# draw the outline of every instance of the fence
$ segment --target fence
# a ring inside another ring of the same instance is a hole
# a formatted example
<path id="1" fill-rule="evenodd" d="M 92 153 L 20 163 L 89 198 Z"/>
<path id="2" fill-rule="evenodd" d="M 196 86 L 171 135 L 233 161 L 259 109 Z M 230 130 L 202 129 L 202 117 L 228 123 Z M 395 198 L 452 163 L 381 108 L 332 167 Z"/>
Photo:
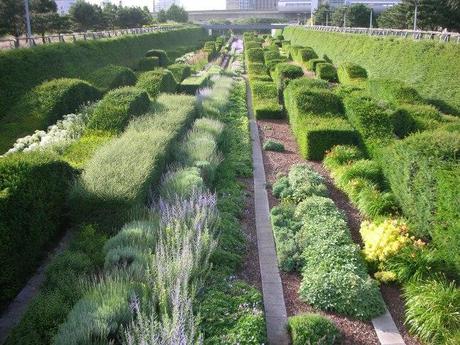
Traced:
<path id="1" fill-rule="evenodd" d="M 107 39 L 127 35 L 136 35 L 160 31 L 166 31 L 175 30 L 181 26 L 156 26 L 154 27 L 136 28 L 105 31 L 86 32 L 72 33 L 49 35 L 42 36 L 22 37 L 6 39 L 0 39 L 0 49 L 9 49 L 35 46 L 41 44 L 46 44 L 62 42 L 75 42 L 78 40 L 88 40 Z"/>

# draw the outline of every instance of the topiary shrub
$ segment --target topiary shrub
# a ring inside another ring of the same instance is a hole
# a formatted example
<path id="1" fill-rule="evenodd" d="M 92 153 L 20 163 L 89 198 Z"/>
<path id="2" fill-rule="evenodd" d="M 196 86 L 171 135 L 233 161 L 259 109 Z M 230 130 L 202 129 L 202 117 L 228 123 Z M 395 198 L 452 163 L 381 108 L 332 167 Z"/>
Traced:
<path id="1" fill-rule="evenodd" d="M 274 50 L 269 50 L 264 52 L 264 59 L 266 65 L 269 61 L 279 59 L 281 58 L 281 56 L 278 49 Z"/>
<path id="2" fill-rule="evenodd" d="M 130 68 L 122 66 L 112 65 L 109 65 L 97 70 L 91 75 L 90 80 L 93 84 L 104 92 L 106 91 L 124 86 L 131 86 L 135 84 L 137 79 L 134 73 Z"/>
<path id="3" fill-rule="evenodd" d="M 248 63 L 255 62 L 264 63 L 264 52 L 262 48 L 252 48 L 246 50 L 246 58 L 248 62 Z"/>
<path id="4" fill-rule="evenodd" d="M 292 345 L 304 345 L 308 344 L 315 345 L 332 345 L 337 344 L 340 340 L 340 332 L 336 325 L 328 319 L 320 315 L 314 314 L 303 314 L 290 317 L 288 320 L 288 328 L 290 332 L 292 340 Z"/>
<path id="5" fill-rule="evenodd" d="M 265 141 L 263 145 L 263 149 L 267 151 L 273 151 L 280 152 L 284 152 L 285 149 L 283 144 L 280 142 L 274 140 L 268 139 L 270 140 Z"/>
<path id="6" fill-rule="evenodd" d="M 336 69 L 332 64 L 328 63 L 318 63 L 316 66 L 316 74 L 317 78 L 329 81 L 329 82 L 333 82 L 337 81 L 337 73 Z"/>
<path id="7" fill-rule="evenodd" d="M 168 65 L 169 61 L 169 59 L 166 52 L 163 50 L 156 49 L 152 49 L 148 51 L 147 51 L 145 55 L 147 57 L 157 57 L 159 61 L 159 65 L 162 67 L 166 67 Z"/>
<path id="8" fill-rule="evenodd" d="M 281 63 L 276 65 L 273 75 L 279 89 L 282 90 L 287 85 L 290 80 L 298 78 L 303 77 L 304 73 L 301 67 L 299 66 L 287 63 Z"/>
<path id="9" fill-rule="evenodd" d="M 48 126 L 54 123 L 64 115 L 75 112 L 83 104 L 97 100 L 101 95 L 100 91 L 87 82 L 77 79 L 61 78 L 63 79 L 55 79 L 44 83 L 33 89 L 29 97 L 35 117 L 38 117 L 44 126 Z"/>
<path id="10" fill-rule="evenodd" d="M 351 84 L 362 81 L 367 79 L 367 71 L 362 67 L 356 64 L 350 62 L 346 62 L 339 65 L 337 71 L 338 76 L 338 80 L 343 84 Z"/>
<path id="11" fill-rule="evenodd" d="M 281 106 L 278 102 L 278 92 L 276 84 L 272 82 L 258 81 L 254 81 L 250 84 L 253 104 L 254 113 L 257 119 L 274 118 L 282 118 L 283 115 Z"/>
<path id="12" fill-rule="evenodd" d="M 137 116 L 147 112 L 150 106 L 150 100 L 146 91 L 135 87 L 124 87 L 109 92 L 104 97 L 95 107 L 93 113 L 88 122 L 88 128 L 93 129 L 104 130 L 118 133 L 122 132 L 125 127 L 133 116 Z"/>
<path id="13" fill-rule="evenodd" d="M 260 42 L 252 41 L 248 41 L 247 43 L 246 41 L 244 48 L 247 50 L 255 48 L 262 48 L 262 44 Z"/>
<path id="14" fill-rule="evenodd" d="M 149 94 L 151 98 L 155 99 L 160 92 L 173 93 L 177 90 L 178 86 L 176 80 L 173 75 L 172 72 L 166 69 L 159 69 L 154 71 L 146 72 L 140 75 L 138 83 L 137 82 L 136 87 L 146 90 Z"/>
<path id="15" fill-rule="evenodd" d="M 314 59 L 309 60 L 307 64 L 306 65 L 307 69 L 313 72 L 317 71 L 316 70 L 316 65 L 320 63 L 326 63 L 328 62 L 323 59 L 316 58 Z"/>
<path id="16" fill-rule="evenodd" d="M 191 69 L 189 65 L 185 64 L 177 63 L 178 64 L 173 64 L 168 66 L 167 69 L 172 72 L 174 76 L 177 83 L 180 83 L 185 79 L 191 75 Z"/>
<path id="17" fill-rule="evenodd" d="M 392 119 L 395 134 L 400 138 L 404 138 L 410 134 L 419 131 L 434 129 L 440 126 L 442 119 L 441 113 L 434 107 L 430 105 L 410 104 L 402 104 L 396 108 L 396 110 L 391 113 L 391 121 Z"/>
<path id="18" fill-rule="evenodd" d="M 268 73 L 267 67 L 262 63 L 257 62 L 255 63 L 251 63 L 247 64 L 248 74 L 250 81 L 255 80 L 267 81 L 271 81 L 272 80 Z"/>
<path id="19" fill-rule="evenodd" d="M 368 87 L 370 94 L 374 97 L 378 99 L 382 99 L 388 102 L 395 104 L 407 103 L 412 104 L 423 104 L 424 100 L 415 89 L 407 85 L 403 82 L 398 80 L 386 79 L 372 79 L 368 81 Z"/>
<path id="20" fill-rule="evenodd" d="M 314 59 L 318 58 L 318 56 L 314 50 L 310 47 L 306 47 L 299 49 L 296 58 L 295 56 L 295 60 L 305 65 L 311 60 Z"/>
<path id="21" fill-rule="evenodd" d="M 0 257 L 3 267 L 0 276 L 0 306 L 3 307 L 17 294 L 29 277 L 35 270 L 48 245 L 53 241 L 62 229 L 67 214 L 67 195 L 73 179 L 73 169 L 66 163 L 53 155 L 37 151 L 29 153 L 13 154 L 0 159 Z"/>
<path id="22" fill-rule="evenodd" d="M 158 57 L 144 57 L 139 60 L 137 67 L 137 71 L 150 71 L 155 69 L 159 67 L 160 66 L 159 59 Z"/>

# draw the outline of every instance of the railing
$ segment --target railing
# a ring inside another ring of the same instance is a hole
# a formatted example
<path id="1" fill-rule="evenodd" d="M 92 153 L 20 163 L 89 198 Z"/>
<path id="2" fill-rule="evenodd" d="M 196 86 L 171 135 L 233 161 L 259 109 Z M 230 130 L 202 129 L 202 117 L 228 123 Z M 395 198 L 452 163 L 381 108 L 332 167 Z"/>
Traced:
<path id="1" fill-rule="evenodd" d="M 453 42 L 460 43 L 460 34 L 458 33 L 434 31 L 420 31 L 391 29 L 371 28 L 359 28 L 347 27 L 325 26 L 320 26 L 317 25 L 313 26 L 302 26 L 312 30 L 330 32 L 339 32 L 346 33 L 363 34 L 373 36 L 394 36 L 406 38 L 412 38 L 416 40 L 428 39 L 433 40 L 437 40 L 443 42 Z"/>
<path id="2" fill-rule="evenodd" d="M 136 35 L 154 32 L 175 30 L 181 26 L 156 26 L 154 27 L 136 28 L 105 31 L 85 32 L 72 33 L 49 35 L 42 36 L 22 37 L 6 39 L 0 39 L 0 49 L 10 49 L 26 47 L 32 47 L 37 45 L 64 42 L 75 42 L 78 40 L 87 40 L 108 39 L 110 38 L 128 35 Z"/>

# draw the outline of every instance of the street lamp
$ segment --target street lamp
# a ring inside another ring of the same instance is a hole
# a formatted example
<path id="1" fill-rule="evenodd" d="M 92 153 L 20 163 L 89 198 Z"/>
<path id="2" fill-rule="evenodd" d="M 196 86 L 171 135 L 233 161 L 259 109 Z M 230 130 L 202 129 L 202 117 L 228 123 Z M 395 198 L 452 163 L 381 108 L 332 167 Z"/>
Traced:
<path id="1" fill-rule="evenodd" d="M 413 30 L 416 31 L 417 29 L 417 23 L 418 9 L 418 5 L 419 1 L 417 0 L 415 0 L 415 4 L 414 19 L 414 26 Z"/>
<path id="2" fill-rule="evenodd" d="M 370 12 L 370 29 L 374 28 L 373 27 L 373 10 L 371 7 Z"/>
<path id="3" fill-rule="evenodd" d="M 27 41 L 31 46 L 31 35 L 32 37 L 31 28 L 30 19 L 29 6 L 29 2 L 28 0 L 24 0 L 25 10 L 26 23 L 27 33 Z"/>

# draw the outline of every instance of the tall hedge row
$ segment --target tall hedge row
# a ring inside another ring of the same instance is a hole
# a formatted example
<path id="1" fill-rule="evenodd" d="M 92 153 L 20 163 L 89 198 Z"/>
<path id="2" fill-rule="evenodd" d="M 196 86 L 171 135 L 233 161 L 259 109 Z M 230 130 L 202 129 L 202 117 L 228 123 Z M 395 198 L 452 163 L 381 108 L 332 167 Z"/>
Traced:
<path id="1" fill-rule="evenodd" d="M 85 41 L 78 41 L 74 43 L 61 43 L 39 46 L 32 49 L 26 48 L 0 52 L 0 118 L 4 117 L 9 111 L 12 105 L 19 101 L 26 92 L 45 80 L 63 77 L 75 77 L 85 79 L 90 76 L 93 71 L 106 65 L 111 64 L 134 67 L 137 62 L 151 48 L 170 49 L 175 49 L 180 46 L 185 46 L 189 47 L 198 46 L 200 41 L 205 38 L 205 32 L 202 28 L 189 27 L 173 31 L 152 33 L 135 36 L 126 36 L 107 40 Z"/>
<path id="2" fill-rule="evenodd" d="M 460 114 L 460 65 L 460 45 L 448 43 L 442 43 L 431 41 L 415 41 L 408 39 L 385 38 L 351 34 L 317 32 L 302 27 L 287 27 L 284 31 L 285 40 L 290 40 L 292 45 L 310 46 L 321 56 L 326 53 L 337 64 L 344 62 L 351 61 L 365 68 L 371 78 L 385 78 L 398 79 L 406 82 L 409 86 L 413 86 L 424 98 L 430 99 L 444 111 L 453 113 Z"/>

